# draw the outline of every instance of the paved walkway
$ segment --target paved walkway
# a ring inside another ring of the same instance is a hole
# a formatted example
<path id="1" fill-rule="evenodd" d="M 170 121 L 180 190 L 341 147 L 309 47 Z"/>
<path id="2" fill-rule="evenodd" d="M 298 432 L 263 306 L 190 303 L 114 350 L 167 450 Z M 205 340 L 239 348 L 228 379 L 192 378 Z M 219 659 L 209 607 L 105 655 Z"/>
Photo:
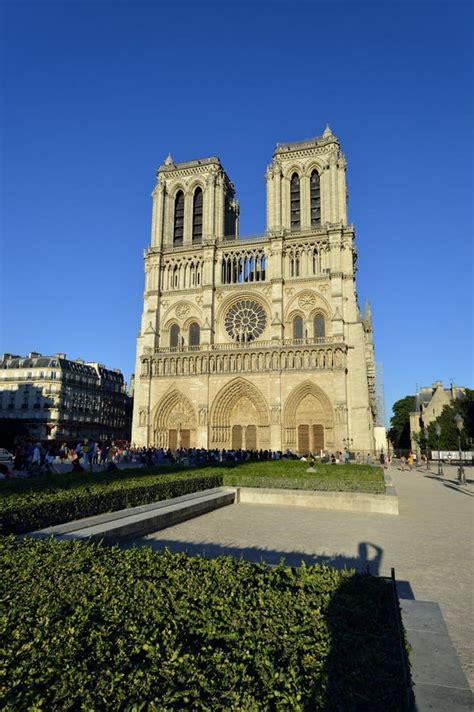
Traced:
<path id="1" fill-rule="evenodd" d="M 461 487 L 456 483 L 455 467 L 445 467 L 445 476 L 441 481 L 435 473 L 417 470 L 403 472 L 394 468 L 391 472 L 400 498 L 400 516 L 308 510 L 300 507 L 248 505 L 241 504 L 227 507 L 137 540 L 158 549 L 164 548 L 209 556 L 231 554 L 255 561 L 265 560 L 276 564 L 283 556 L 289 565 L 297 565 L 303 560 L 309 563 L 320 562 L 339 567 L 347 566 L 365 570 L 368 564 L 373 574 L 390 575 L 391 566 L 395 569 L 402 597 L 439 603 L 466 676 L 474 688 L 474 673 L 472 646 L 474 636 L 473 583 L 473 541 L 474 469 L 467 469 L 468 485 Z"/>

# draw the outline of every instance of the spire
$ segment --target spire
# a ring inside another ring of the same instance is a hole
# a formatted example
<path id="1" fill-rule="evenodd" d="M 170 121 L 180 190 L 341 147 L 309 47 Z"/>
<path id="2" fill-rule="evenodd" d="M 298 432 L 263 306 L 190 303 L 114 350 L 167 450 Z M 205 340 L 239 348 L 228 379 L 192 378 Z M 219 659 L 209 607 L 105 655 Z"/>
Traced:
<path id="1" fill-rule="evenodd" d="M 328 123 L 327 123 L 326 127 L 323 133 L 323 137 L 330 137 L 334 135 Z"/>
<path id="2" fill-rule="evenodd" d="M 172 153 L 169 153 L 164 163 L 164 165 L 173 165 L 173 160 L 171 154 Z"/>

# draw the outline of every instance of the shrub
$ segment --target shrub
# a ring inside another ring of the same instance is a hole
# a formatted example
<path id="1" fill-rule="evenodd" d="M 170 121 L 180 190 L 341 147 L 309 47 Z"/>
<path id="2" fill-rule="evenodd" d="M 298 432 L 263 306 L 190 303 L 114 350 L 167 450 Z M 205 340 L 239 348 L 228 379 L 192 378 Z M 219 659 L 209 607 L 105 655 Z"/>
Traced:
<path id="1" fill-rule="evenodd" d="M 176 472 L 167 474 L 135 477 L 96 483 L 87 482 L 80 486 L 59 488 L 32 489 L 4 496 L 0 501 L 0 532 L 4 534 L 26 532 L 106 512 L 113 511 L 172 498 L 222 485 L 222 474 L 207 472 Z"/>
<path id="2" fill-rule="evenodd" d="M 391 588 L 382 580 L 350 571 L 338 571 L 316 566 L 293 569 L 250 563 L 230 557 L 208 560 L 181 554 L 156 554 L 146 547 L 124 550 L 99 545 L 5 537 L 0 540 L 0 628 L 4 638 L 0 650 L 0 706 L 2 710 L 72 710 L 76 709 L 167 710 L 403 710 L 402 679 Z"/>

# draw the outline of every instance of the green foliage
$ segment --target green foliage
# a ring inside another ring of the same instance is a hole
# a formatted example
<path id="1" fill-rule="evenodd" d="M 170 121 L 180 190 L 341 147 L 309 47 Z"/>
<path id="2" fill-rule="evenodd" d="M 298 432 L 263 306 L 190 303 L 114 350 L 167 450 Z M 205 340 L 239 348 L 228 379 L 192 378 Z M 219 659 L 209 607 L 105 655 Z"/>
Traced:
<path id="1" fill-rule="evenodd" d="M 373 577 L 316 566 L 293 569 L 252 564 L 229 557 L 207 560 L 182 554 L 158 554 L 146 547 L 123 550 L 98 545 L 0 537 L 0 628 L 3 638 L 0 648 L 0 708 L 6 712 L 21 710 L 195 710 L 385 710 L 403 710 L 402 677 L 391 588 L 383 581 Z"/>
<path id="2" fill-rule="evenodd" d="M 26 532 L 94 515 L 172 498 L 222 485 L 222 474 L 203 471 L 196 472 L 178 472 L 166 474 L 130 475 L 117 479 L 104 480 L 96 482 L 87 481 L 76 485 L 75 476 L 68 482 L 68 475 L 63 475 L 64 481 L 57 483 L 58 475 L 45 478 L 39 484 L 31 480 L 17 484 L 17 491 L 10 491 L 15 485 L 11 482 L 9 494 L 0 487 L 0 492 L 5 493 L 0 500 L 0 532 L 4 534 Z"/>
<path id="3" fill-rule="evenodd" d="M 393 408 L 393 415 L 390 422 L 391 426 L 389 433 L 389 437 L 395 448 L 410 448 L 410 431 L 409 414 L 414 411 L 415 405 L 415 396 L 409 395 L 394 403 Z"/>
<path id="4" fill-rule="evenodd" d="M 382 468 L 359 465 L 318 465 L 315 476 L 305 472 L 309 464 L 300 460 L 263 461 L 195 468 L 168 467 L 93 473 L 50 474 L 28 479 L 5 480 L 0 482 L 0 534 L 22 533 L 102 513 L 145 504 L 223 485 L 299 489 L 385 493 L 385 488 Z"/>
<path id="5" fill-rule="evenodd" d="M 428 428 L 428 441 L 429 447 L 433 450 L 438 449 L 438 438 L 436 434 L 436 425 L 439 424 L 441 428 L 441 433 L 439 441 L 439 446 L 441 450 L 457 450 L 459 432 L 454 419 L 457 414 L 461 415 L 464 421 L 463 429 L 461 432 L 461 446 L 463 450 L 471 449 L 470 441 L 474 440 L 474 391 L 470 389 L 466 389 L 466 393 L 464 397 L 456 399 L 452 404 L 444 406 L 442 413 Z"/>
<path id="6" fill-rule="evenodd" d="M 382 468 L 365 465 L 315 465 L 316 473 L 307 473 L 308 463 L 299 461 L 288 461 L 284 460 L 277 462 L 247 463 L 230 471 L 226 471 L 224 475 L 224 484 L 231 486 L 279 488 L 330 491 L 343 491 L 377 493 L 385 494 L 385 484 Z"/>

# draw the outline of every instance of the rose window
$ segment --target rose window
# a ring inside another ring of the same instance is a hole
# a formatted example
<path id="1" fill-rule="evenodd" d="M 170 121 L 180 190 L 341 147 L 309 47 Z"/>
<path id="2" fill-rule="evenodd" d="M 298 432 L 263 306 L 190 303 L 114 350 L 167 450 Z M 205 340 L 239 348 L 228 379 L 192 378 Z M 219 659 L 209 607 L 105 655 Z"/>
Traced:
<path id="1" fill-rule="evenodd" d="M 266 324 L 266 316 L 265 311 L 261 305 L 255 301 L 251 300 L 242 300 L 232 306 L 226 314 L 224 320 L 225 328 L 229 336 L 238 342 L 248 342 L 257 339 L 264 331 Z"/>

